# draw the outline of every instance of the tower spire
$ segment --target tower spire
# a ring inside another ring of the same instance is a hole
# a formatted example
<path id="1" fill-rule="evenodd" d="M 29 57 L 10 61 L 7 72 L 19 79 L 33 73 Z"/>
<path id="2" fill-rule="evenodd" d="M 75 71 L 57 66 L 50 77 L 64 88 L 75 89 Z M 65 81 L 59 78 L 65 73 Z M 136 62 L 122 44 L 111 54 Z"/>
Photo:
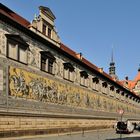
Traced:
<path id="1" fill-rule="evenodd" d="M 112 46 L 111 59 L 109 70 L 109 75 L 113 78 L 117 80 L 118 78 L 116 75 L 115 69 L 117 69 L 115 67 L 114 56 L 113 52 L 114 48 L 113 44 Z"/>
<path id="2" fill-rule="evenodd" d="M 113 44 L 112 47 L 112 51 L 111 58 L 111 62 L 113 62 L 113 57 L 114 59 L 113 54 Z"/>

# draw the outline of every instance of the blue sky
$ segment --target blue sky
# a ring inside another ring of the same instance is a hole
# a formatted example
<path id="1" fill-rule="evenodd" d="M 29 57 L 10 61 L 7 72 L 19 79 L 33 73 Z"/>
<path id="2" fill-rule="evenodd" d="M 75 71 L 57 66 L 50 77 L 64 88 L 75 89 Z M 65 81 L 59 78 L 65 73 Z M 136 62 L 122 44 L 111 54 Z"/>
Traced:
<path id="1" fill-rule="evenodd" d="M 0 1 L 11 9 L 30 21 L 32 21 L 35 13 L 38 14 L 38 8 L 40 5 L 49 7 L 53 12 L 55 14 L 56 18 L 55 24 L 62 42 L 68 46 L 72 49 L 77 52 L 82 52 L 83 56 L 93 63 L 99 67 L 103 67 L 104 71 L 108 73 L 108 69 L 111 57 L 112 46 L 114 46 L 114 58 L 116 65 L 116 72 L 119 78 L 120 79 L 124 79 L 125 75 L 129 77 L 129 79 L 133 79 L 137 73 L 138 67 L 140 63 L 140 4 L 140 0 L 0 0 Z"/>

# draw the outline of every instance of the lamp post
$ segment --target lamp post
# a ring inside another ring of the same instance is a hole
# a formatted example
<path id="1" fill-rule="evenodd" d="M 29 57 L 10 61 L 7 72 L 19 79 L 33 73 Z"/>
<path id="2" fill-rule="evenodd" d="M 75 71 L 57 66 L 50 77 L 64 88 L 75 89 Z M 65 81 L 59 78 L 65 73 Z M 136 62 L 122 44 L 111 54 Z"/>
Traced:
<path id="1" fill-rule="evenodd" d="M 124 110 L 122 109 L 121 108 L 118 112 L 121 116 L 121 121 L 122 123 L 123 113 L 124 115 Z M 122 134 L 120 134 L 120 140 L 122 140 Z"/>
<path id="2" fill-rule="evenodd" d="M 121 120 L 122 122 L 123 113 L 124 115 L 124 110 L 120 109 L 119 112 L 119 113 L 121 116 Z"/>

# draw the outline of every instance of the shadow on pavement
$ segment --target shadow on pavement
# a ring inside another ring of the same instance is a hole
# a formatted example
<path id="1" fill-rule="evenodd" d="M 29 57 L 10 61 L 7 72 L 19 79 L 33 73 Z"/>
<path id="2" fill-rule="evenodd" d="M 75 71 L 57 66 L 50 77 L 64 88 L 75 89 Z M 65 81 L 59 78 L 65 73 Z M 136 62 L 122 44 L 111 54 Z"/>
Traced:
<path id="1" fill-rule="evenodd" d="M 119 138 L 107 139 L 105 140 L 140 140 L 140 137 L 128 137 L 124 138 Z"/>

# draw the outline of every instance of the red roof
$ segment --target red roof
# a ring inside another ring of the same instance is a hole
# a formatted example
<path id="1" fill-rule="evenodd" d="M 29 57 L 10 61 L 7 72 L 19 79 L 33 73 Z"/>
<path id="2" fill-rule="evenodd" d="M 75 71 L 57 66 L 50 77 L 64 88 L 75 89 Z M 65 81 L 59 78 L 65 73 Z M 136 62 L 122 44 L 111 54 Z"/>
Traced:
<path id="1" fill-rule="evenodd" d="M 16 13 L 12 11 L 12 10 L 0 3 L 0 13 L 1 13 L 6 16 L 15 21 L 22 25 L 22 26 L 27 27 L 30 25 L 30 22 L 25 19 Z"/>
<path id="2" fill-rule="evenodd" d="M 134 89 L 132 88 L 134 87 L 136 82 L 131 80 L 123 80 L 121 81 L 120 82 L 120 83 L 130 89 Z"/>
<path id="3" fill-rule="evenodd" d="M 134 80 L 135 81 L 139 81 L 140 79 L 140 71 L 138 71 L 138 73 Z"/>
<path id="4" fill-rule="evenodd" d="M 130 85 L 131 83 L 131 89 L 133 89 L 137 83 L 139 80 L 140 82 L 140 70 L 133 81 L 131 81 Z"/>
<path id="5" fill-rule="evenodd" d="M 100 71 L 100 68 L 99 68 L 83 57 L 81 60 L 81 62 L 82 62 L 91 68 L 100 73 L 111 80 L 114 81 L 114 80 L 110 75 L 103 71 Z M 61 43 L 60 44 L 60 48 L 65 51 L 65 52 L 69 54 L 77 59 L 78 59 L 77 54 L 77 53 L 72 50 L 65 45 Z M 123 86 L 119 81 L 115 81 L 116 83 L 122 86 Z"/>
<path id="6" fill-rule="evenodd" d="M 65 45 L 61 43 L 60 42 L 60 47 L 61 49 L 74 57 L 76 57 L 76 52 L 72 50 L 68 47 Z"/>
<path id="7" fill-rule="evenodd" d="M 140 79 L 140 72 L 138 72 L 138 73 L 134 79 L 135 80 L 123 80 L 119 82 L 123 85 L 124 85 L 131 90 L 132 90 Z M 127 83 L 126 84 L 126 82 L 127 82 Z"/>
<path id="8" fill-rule="evenodd" d="M 65 52 L 69 54 L 77 59 L 78 59 L 77 54 L 76 52 L 72 50 L 68 47 L 65 45 L 61 43 L 60 44 L 60 48 L 65 51 Z M 99 68 L 87 60 L 88 59 L 82 58 L 81 61 L 82 62 L 95 70 L 99 72 Z"/>

